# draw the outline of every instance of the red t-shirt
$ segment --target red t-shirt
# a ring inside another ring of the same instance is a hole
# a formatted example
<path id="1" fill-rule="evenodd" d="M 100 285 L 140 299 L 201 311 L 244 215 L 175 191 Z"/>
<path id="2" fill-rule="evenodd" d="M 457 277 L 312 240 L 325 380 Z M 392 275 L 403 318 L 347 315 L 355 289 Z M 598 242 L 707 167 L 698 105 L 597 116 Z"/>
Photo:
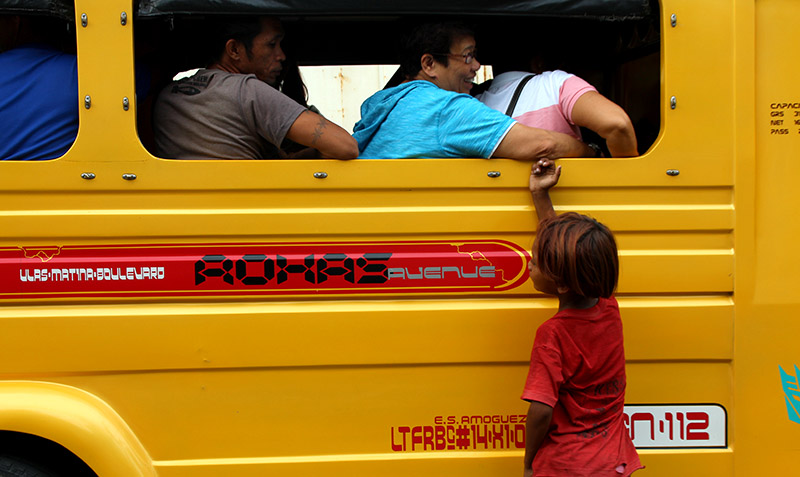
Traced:
<path id="1" fill-rule="evenodd" d="M 553 407 L 553 415 L 549 430 L 533 461 L 534 476 L 607 476 L 616 477 L 625 476 L 642 467 L 623 420 L 623 411 L 626 382 L 622 326 L 617 301 L 613 297 L 609 299 L 601 298 L 593 308 L 582 310 L 563 310 L 541 325 L 537 331 L 531 357 L 530 368 L 522 398 L 528 401 L 537 401 Z"/>

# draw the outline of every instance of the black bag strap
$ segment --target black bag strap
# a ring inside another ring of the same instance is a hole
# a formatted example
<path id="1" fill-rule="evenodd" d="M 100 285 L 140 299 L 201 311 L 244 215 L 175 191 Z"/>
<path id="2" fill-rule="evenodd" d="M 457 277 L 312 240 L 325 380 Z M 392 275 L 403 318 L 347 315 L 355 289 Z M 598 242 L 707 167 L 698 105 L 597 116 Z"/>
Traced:
<path id="1" fill-rule="evenodd" d="M 524 87 L 530 79 L 536 75 L 532 74 L 523 78 L 518 85 L 512 97 L 509 105 L 505 113 L 507 116 L 511 117 L 522 91 Z"/>

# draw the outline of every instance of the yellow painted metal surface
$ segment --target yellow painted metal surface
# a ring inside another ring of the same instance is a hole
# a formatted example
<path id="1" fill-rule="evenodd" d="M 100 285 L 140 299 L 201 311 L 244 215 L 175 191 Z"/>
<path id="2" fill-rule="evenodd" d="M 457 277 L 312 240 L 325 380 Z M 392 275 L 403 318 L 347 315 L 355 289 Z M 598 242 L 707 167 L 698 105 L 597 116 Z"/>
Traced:
<path id="1" fill-rule="evenodd" d="M 800 172 L 797 158 L 800 153 L 800 88 L 797 81 L 800 65 L 793 59 L 800 36 L 796 29 L 786 27 L 783 21 L 800 14 L 798 2 L 768 0 L 755 2 L 754 34 L 755 38 L 755 95 L 753 121 L 754 159 L 737 164 L 737 177 L 741 177 L 741 185 L 737 192 L 737 210 L 742 210 L 741 225 L 746 232 L 737 235 L 737 258 L 740 262 L 736 285 L 738 303 L 735 342 L 738 360 L 734 362 L 736 385 L 735 396 L 738 411 L 734 424 L 737 440 L 736 470 L 742 475 L 753 475 L 765 471 L 779 475 L 797 473 L 795 463 L 800 455 L 797 443 L 800 438 L 800 423 L 790 421 L 787 404 L 793 403 L 797 410 L 797 384 L 782 384 L 779 366 L 797 380 L 796 365 L 800 367 L 800 354 L 796 339 L 800 334 L 797 313 L 800 296 L 797 292 L 800 282 L 796 272 L 800 259 L 797 247 L 798 223 L 791 214 L 799 202 L 794 182 Z"/>
<path id="2" fill-rule="evenodd" d="M 523 452 L 513 444 L 511 416 L 523 415 L 527 407 L 519 398 L 535 328 L 555 311 L 555 303 L 526 285 L 503 292 L 292 297 L 72 297 L 3 301 L 0 311 L 0 429 L 34 433 L 62 444 L 104 475 L 210 476 L 215 475 L 506 475 L 519 472 Z M 727 447 L 719 449 L 642 449 L 643 476 L 790 475 L 796 470 L 800 425 L 789 420 L 778 367 L 793 373 L 798 355 L 799 222 L 791 217 L 798 198 L 800 135 L 793 109 L 773 106 L 800 102 L 799 66 L 794 56 L 800 35 L 787 19 L 800 18 L 800 4 L 791 0 L 725 1 L 662 1 L 661 134 L 642 158 L 563 160 L 564 178 L 552 197 L 558 209 L 589 213 L 613 228 L 620 246 L 622 269 L 619 297 L 625 328 L 628 365 L 628 404 L 719 404 L 727 411 Z M 167 161 L 150 156 L 136 137 L 136 108 L 124 112 L 121 99 L 134 97 L 133 24 L 120 25 L 119 14 L 131 6 L 125 0 L 77 0 L 77 12 L 89 15 L 88 27 L 77 29 L 80 98 L 91 95 L 92 109 L 80 108 L 80 131 L 74 146 L 62 159 L 35 163 L 0 163 L 0 247 L 169 244 L 504 240 L 529 249 L 536 220 L 526 187 L 529 164 L 505 160 L 301 161 Z M 438 450 L 403 442 L 399 427 L 432 427 L 441 416 L 500 416 L 510 426 L 502 444 Z M 102 432 L 80 432 L 85 421 L 99 428 L 105 418 L 109 424 Z M 784 111 L 785 125 L 775 125 L 773 111 Z M 109 465 L 123 454 L 128 471 Z M 97 174 L 92 182 L 79 178 L 84 171 Z M 329 173 L 325 181 L 312 177 L 317 170 Z M 499 179 L 486 177 L 489 170 L 503 172 Z M 121 179 L 124 173 L 137 174 L 135 182 Z"/>
<path id="3" fill-rule="evenodd" d="M 156 476 L 152 461 L 130 429 L 115 411 L 100 399 L 76 388 L 47 382 L 46 380 L 28 381 L 3 380 L 0 384 L 0 400 L 3 404 L 0 410 L 0 429 L 48 437 L 82 458 L 98 475 L 129 475 Z"/>

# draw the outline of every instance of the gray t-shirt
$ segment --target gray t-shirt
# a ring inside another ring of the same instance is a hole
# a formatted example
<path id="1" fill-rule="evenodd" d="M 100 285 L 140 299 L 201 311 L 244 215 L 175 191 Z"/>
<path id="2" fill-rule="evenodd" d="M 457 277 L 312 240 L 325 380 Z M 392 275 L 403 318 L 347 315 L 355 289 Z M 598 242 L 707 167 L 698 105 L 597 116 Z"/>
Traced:
<path id="1" fill-rule="evenodd" d="M 234 74 L 214 69 L 202 69 L 192 76 L 172 83 L 161 92 L 154 106 L 154 131 L 157 153 L 160 157 L 179 159 L 250 159 L 273 158 L 290 127 L 305 108 L 267 84 L 257 79 L 255 75 Z"/>

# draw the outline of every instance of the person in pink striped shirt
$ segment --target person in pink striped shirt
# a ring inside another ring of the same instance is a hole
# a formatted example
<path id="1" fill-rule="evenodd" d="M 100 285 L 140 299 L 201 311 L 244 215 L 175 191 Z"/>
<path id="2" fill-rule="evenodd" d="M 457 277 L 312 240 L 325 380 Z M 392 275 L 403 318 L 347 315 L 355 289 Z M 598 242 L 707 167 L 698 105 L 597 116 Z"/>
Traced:
<path id="1" fill-rule="evenodd" d="M 505 113 L 524 125 L 568 134 L 581 140 L 580 126 L 595 132 L 606 141 L 606 145 L 612 157 L 629 157 L 638 155 L 637 142 L 632 122 L 624 110 L 619 106 L 603 96 L 591 85 L 579 77 L 559 70 L 536 74 L 519 71 L 512 71 L 503 73 L 494 78 L 489 88 L 475 97 L 488 106 Z M 515 94 L 517 98 L 516 103 L 509 109 Z M 595 150 L 600 154 L 600 148 L 595 146 Z"/>

